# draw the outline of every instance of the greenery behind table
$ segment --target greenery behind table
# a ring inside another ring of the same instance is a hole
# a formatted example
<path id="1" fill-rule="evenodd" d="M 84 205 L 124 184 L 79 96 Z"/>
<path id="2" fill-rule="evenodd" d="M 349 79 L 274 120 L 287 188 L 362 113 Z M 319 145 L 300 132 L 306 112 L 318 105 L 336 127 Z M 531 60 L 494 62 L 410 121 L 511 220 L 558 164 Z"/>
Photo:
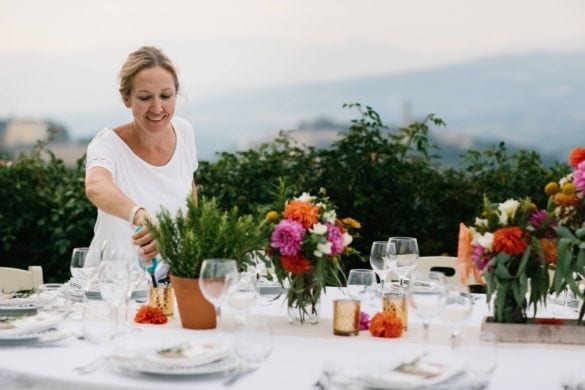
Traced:
<path id="1" fill-rule="evenodd" d="M 547 203 L 541 185 L 569 173 L 568 165 L 545 166 L 537 153 L 530 151 L 510 152 L 503 142 L 485 150 L 469 150 L 462 155 L 458 166 L 445 166 L 437 156 L 432 135 L 442 131 L 443 121 L 432 114 L 406 127 L 387 127 L 373 108 L 352 103 L 346 107 L 357 112 L 357 117 L 330 147 L 322 149 L 304 146 L 293 139 L 290 132 L 283 132 L 272 141 L 244 151 L 220 153 L 216 162 L 202 161 L 195 177 L 201 197 L 215 198 L 219 209 L 228 210 L 237 205 L 240 213 L 256 215 L 272 201 L 272 186 L 280 176 L 303 191 L 316 193 L 324 186 L 331 200 L 344 215 L 350 215 L 362 224 L 360 235 L 351 246 L 362 253 L 368 253 L 372 241 L 386 238 L 390 235 L 405 235 L 419 237 L 422 255 L 456 254 L 459 221 L 469 221 L 480 212 L 484 194 L 493 199 L 521 198 L 528 196 L 537 204 Z M 0 266 L 24 267 L 37 264 L 43 266 L 46 281 L 65 281 L 69 276 L 69 260 L 72 249 L 77 246 L 87 246 L 93 234 L 96 212 L 84 193 L 84 161 L 80 160 L 75 167 L 67 167 L 40 143 L 33 152 L 22 155 L 11 163 L 0 162 Z M 362 259 L 355 255 L 348 264 L 348 268 L 363 267 Z"/>

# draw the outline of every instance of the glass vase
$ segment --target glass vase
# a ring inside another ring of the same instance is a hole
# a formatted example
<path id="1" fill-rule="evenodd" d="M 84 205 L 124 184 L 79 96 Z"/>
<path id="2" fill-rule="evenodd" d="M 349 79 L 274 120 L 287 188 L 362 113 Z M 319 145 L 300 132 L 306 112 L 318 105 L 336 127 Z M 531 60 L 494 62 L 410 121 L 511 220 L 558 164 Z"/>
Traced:
<path id="1" fill-rule="evenodd" d="M 311 275 L 297 275 L 292 278 L 287 294 L 287 299 L 288 317 L 290 323 L 299 325 L 304 324 L 318 324 L 320 315 L 321 308 L 320 297 L 322 288 L 319 282 Z"/>

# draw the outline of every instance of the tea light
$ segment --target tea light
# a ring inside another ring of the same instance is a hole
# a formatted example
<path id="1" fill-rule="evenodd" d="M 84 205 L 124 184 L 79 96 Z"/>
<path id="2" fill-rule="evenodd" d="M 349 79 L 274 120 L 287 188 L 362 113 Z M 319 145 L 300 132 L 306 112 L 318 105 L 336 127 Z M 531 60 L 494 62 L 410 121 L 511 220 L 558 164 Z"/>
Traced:
<path id="1" fill-rule="evenodd" d="M 338 299 L 333 301 L 333 333 L 336 335 L 342 335 L 347 336 L 354 335 L 358 335 L 359 331 L 360 305 L 360 300 L 344 299 Z"/>
<path id="2" fill-rule="evenodd" d="M 173 316 L 174 298 L 172 287 L 166 286 L 159 286 L 157 287 L 149 287 L 148 304 L 150 306 L 157 307 L 161 308 L 166 316 Z"/>
<path id="3" fill-rule="evenodd" d="M 401 319 L 404 325 L 404 330 L 407 330 L 408 320 L 408 307 L 406 299 L 404 294 L 397 290 L 392 290 L 389 292 L 384 293 L 383 304 L 383 312 L 388 313 L 394 312 L 397 317 Z"/>

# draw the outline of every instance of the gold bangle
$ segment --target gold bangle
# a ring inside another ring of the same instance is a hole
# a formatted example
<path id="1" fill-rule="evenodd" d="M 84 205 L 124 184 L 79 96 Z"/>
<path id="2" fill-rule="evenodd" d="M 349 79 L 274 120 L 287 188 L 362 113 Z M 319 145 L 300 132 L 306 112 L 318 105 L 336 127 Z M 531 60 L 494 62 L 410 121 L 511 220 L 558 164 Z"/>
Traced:
<path id="1" fill-rule="evenodd" d="M 135 226 L 134 222 L 137 212 L 141 209 L 145 210 L 146 209 L 142 206 L 136 205 L 131 210 L 129 214 L 128 221 L 129 225 L 133 228 Z"/>

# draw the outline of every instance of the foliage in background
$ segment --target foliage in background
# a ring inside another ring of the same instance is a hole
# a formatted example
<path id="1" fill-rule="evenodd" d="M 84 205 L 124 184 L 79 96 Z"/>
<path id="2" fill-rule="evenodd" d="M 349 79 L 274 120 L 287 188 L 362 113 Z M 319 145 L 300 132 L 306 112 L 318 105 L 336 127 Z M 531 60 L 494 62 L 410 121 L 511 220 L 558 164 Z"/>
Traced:
<path id="1" fill-rule="evenodd" d="M 469 223 L 480 210 L 484 193 L 491 199 L 521 198 L 529 195 L 538 205 L 544 205 L 543 184 L 569 173 L 568 165 L 545 166 L 537 153 L 531 151 L 507 152 L 504 142 L 484 151 L 470 150 L 464 154 L 458 167 L 446 167 L 434 156 L 435 146 L 429 142 L 429 131 L 440 131 L 443 121 L 431 114 L 422 121 L 400 128 L 388 128 L 372 107 L 349 103 L 348 109 L 358 110 L 358 119 L 352 120 L 349 130 L 339 134 L 336 142 L 326 149 L 306 147 L 294 141 L 289 132 L 283 132 L 273 141 L 246 151 L 219 154 L 217 162 L 201 162 L 195 178 L 201 195 L 216 198 L 220 209 L 228 210 L 235 206 L 244 214 L 260 213 L 273 199 L 272 185 L 281 177 L 294 186 L 296 192 L 318 193 L 322 186 L 342 214 L 351 216 L 362 223 L 361 236 L 351 245 L 367 257 L 372 241 L 400 235 L 419 237 L 422 255 L 456 254 L 459 221 Z M 0 266 L 23 266 L 34 264 L 43 265 L 47 281 L 63 281 L 69 277 L 68 263 L 72 247 L 87 246 L 92 236 L 96 213 L 84 194 L 84 163 L 81 159 L 75 168 L 67 168 L 40 144 L 32 153 L 20 156 L 14 163 L 0 165 Z M 357 256 L 350 260 L 348 268 L 363 265 Z"/>
<path id="2" fill-rule="evenodd" d="M 88 246 L 93 233 L 93 225 L 95 221 L 95 210 L 85 196 L 84 183 L 84 159 L 80 159 L 74 168 L 67 167 L 49 151 L 45 150 L 45 143 L 39 142 L 32 152 L 20 155 L 13 163 L 5 163 L 0 166 L 0 266 L 25 268 L 29 265 L 42 265 L 46 282 L 61 282 L 70 278 L 69 267 L 72 248 L 82 246 Z"/>

